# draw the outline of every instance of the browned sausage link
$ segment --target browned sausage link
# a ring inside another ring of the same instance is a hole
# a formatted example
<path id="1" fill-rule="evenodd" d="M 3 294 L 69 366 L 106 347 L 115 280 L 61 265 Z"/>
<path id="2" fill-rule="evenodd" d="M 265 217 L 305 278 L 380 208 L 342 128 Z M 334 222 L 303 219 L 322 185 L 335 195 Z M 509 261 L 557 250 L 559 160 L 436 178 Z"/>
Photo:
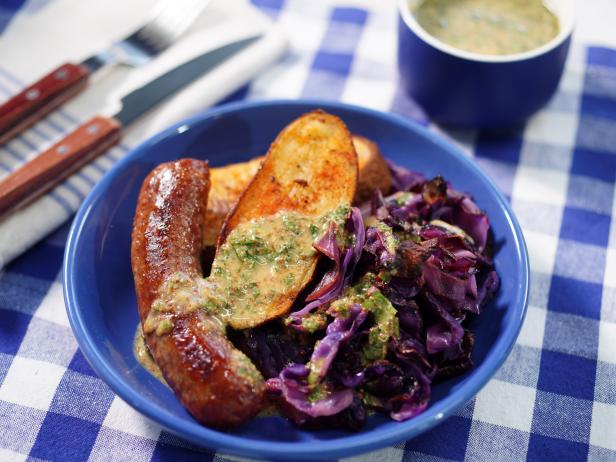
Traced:
<path id="1" fill-rule="evenodd" d="M 217 320 L 199 309 L 191 311 L 179 309 L 171 314 L 172 328 L 166 333 L 145 332 L 146 342 L 165 378 L 182 403 L 195 418 L 204 424 L 217 427 L 235 426 L 254 416 L 261 409 L 264 390 L 263 379 L 246 357 L 227 340 L 224 328 Z M 160 165 L 144 181 L 140 194 L 134 221 L 131 255 L 140 318 L 143 326 L 155 300 L 159 299 L 161 286 L 171 276 L 180 272 L 191 277 L 202 277 L 199 261 L 205 210 L 209 185 L 209 173 L 207 163 L 199 160 L 185 159 Z"/>
<path id="2" fill-rule="evenodd" d="M 141 319 L 146 317 L 162 283 L 173 273 L 180 271 L 190 276 L 195 276 L 201 273 L 199 260 L 201 244 L 199 240 L 199 236 L 204 225 L 203 220 L 206 202 L 209 189 L 209 170 L 206 162 L 190 159 L 183 159 L 178 161 L 160 165 L 152 171 L 144 181 L 140 193 L 135 214 L 132 238 L 132 266 L 136 284 L 139 312 Z"/>

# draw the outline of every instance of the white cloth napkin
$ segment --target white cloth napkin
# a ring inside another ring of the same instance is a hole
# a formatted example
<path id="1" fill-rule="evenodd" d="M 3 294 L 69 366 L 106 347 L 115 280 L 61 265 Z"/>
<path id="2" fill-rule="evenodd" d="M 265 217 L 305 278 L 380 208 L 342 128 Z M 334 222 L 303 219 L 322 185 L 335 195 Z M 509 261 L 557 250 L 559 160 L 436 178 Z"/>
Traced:
<path id="1" fill-rule="evenodd" d="M 263 14 L 243 0 L 213 0 L 190 29 L 177 43 L 147 65 L 135 69 L 124 66 L 103 69 L 94 75 L 86 91 L 31 129 L 0 148 L 0 178 L 32 158 L 78 124 L 97 114 L 112 115 L 117 108 L 117 98 L 171 68 L 208 50 L 257 33 L 265 34 L 262 38 L 211 72 L 198 79 L 125 130 L 121 146 L 111 150 L 52 191 L 25 208 L 0 221 L 0 268 L 66 221 L 76 210 L 92 187 L 110 167 L 132 147 L 174 122 L 203 110 L 240 88 L 284 53 L 287 45 L 283 32 Z M 55 0 L 51 2 L 28 2 L 0 37 L 0 89 L 4 89 L 3 100 L 63 62 L 78 62 L 131 32 L 146 20 L 154 3 L 147 0 L 98 1 L 94 0 Z"/>

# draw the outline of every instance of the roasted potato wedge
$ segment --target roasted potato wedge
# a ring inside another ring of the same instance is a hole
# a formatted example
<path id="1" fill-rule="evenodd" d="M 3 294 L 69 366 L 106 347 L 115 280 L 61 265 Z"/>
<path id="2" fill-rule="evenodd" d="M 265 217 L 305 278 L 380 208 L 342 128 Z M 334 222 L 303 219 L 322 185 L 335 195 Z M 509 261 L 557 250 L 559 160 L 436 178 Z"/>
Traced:
<path id="1" fill-rule="evenodd" d="M 258 170 L 263 160 L 263 156 L 248 161 L 211 169 L 211 187 L 207 206 L 206 217 L 207 225 L 204 230 L 203 243 L 204 247 L 211 247 L 215 245 L 226 216 Z M 378 188 L 385 194 L 391 189 L 391 175 L 389 169 L 376 144 L 363 136 L 353 135 L 352 140 L 357 153 L 358 163 L 358 185 L 355 202 L 360 203 L 370 199 L 373 191 Z"/>
<path id="2" fill-rule="evenodd" d="M 210 247 L 215 246 L 226 217 L 233 206 L 259 169 L 263 160 L 263 156 L 248 161 L 210 169 L 210 173 L 211 187 L 207 204 L 205 223 L 208 225 L 204 227 L 203 240 L 204 247 Z"/>
<path id="3" fill-rule="evenodd" d="M 353 142 L 358 156 L 359 176 L 358 189 L 356 195 L 356 203 L 361 203 L 371 199 L 374 189 L 380 189 L 383 194 L 387 194 L 391 188 L 392 179 L 390 170 L 376 143 L 360 135 L 353 135 Z"/>
<path id="4" fill-rule="evenodd" d="M 227 238 L 232 231 L 243 223 L 284 212 L 290 212 L 316 219 L 333 212 L 343 205 L 351 203 L 356 194 L 358 172 L 357 155 L 348 129 L 339 118 L 321 111 L 314 111 L 295 120 L 282 131 L 271 146 L 260 168 L 245 190 L 225 221 L 218 240 L 218 247 L 215 263 Z M 312 278 L 319 257 L 315 252 L 302 267 L 302 274 L 296 274 L 293 281 L 287 284 L 284 290 L 272 297 L 267 304 L 241 316 L 229 316 L 229 325 L 237 329 L 250 328 L 277 317 L 288 311 L 296 297 Z"/>

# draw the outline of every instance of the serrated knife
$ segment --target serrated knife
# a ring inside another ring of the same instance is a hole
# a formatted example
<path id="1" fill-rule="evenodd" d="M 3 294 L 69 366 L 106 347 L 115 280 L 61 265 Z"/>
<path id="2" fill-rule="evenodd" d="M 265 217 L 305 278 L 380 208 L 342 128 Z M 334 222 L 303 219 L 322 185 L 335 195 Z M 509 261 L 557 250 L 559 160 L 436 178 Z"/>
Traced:
<path id="1" fill-rule="evenodd" d="M 112 116 L 96 116 L 86 122 L 42 153 L 0 181 L 0 217 L 30 202 L 55 186 L 86 164 L 118 143 L 121 138 L 121 128 L 129 125 L 143 114 L 199 77 L 212 70 L 260 38 L 261 34 L 230 43 L 205 53 L 174 68 L 121 98 L 121 110 Z"/>

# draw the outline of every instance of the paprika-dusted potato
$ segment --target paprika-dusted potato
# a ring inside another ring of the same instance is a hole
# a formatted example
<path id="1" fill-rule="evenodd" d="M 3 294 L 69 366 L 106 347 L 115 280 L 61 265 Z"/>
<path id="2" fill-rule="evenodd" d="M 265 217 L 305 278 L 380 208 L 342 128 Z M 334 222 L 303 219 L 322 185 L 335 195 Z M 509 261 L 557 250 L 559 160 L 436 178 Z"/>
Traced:
<path id="1" fill-rule="evenodd" d="M 255 291 L 262 295 L 263 291 L 272 295 L 256 309 L 250 309 L 250 305 L 240 313 L 236 311 L 229 321 L 232 328 L 241 329 L 255 326 L 286 313 L 299 293 L 310 281 L 316 267 L 318 255 L 311 245 L 325 230 L 330 221 L 345 221 L 356 193 L 358 172 L 357 157 L 349 131 L 340 118 L 321 111 L 314 111 L 297 119 L 285 128 L 270 147 L 261 167 L 253 178 L 228 216 L 220 234 L 212 274 L 217 269 L 216 261 L 223 255 L 222 250 L 237 244 L 229 235 L 237 228 L 243 225 L 242 232 L 267 240 L 268 233 L 272 240 L 284 243 L 286 238 L 293 240 L 295 251 L 290 251 L 295 268 L 271 267 L 271 278 L 263 277 L 263 288 L 259 285 Z M 299 233 L 295 235 L 275 220 L 270 223 L 258 224 L 259 232 L 255 231 L 255 226 L 246 228 L 245 224 L 262 217 L 268 217 L 278 215 L 283 222 L 286 217 L 294 221 Z M 268 249 L 276 262 L 281 258 L 279 249 Z"/>
<path id="2" fill-rule="evenodd" d="M 226 216 L 250 181 L 254 176 L 260 167 L 264 157 L 259 157 L 248 161 L 210 169 L 211 185 L 206 214 L 206 221 L 209 225 L 204 228 L 203 244 L 206 248 L 215 245 Z M 388 166 L 375 143 L 362 136 L 352 134 L 352 140 L 358 156 L 358 185 L 354 203 L 358 204 L 370 199 L 372 192 L 376 189 L 380 189 L 383 194 L 387 194 L 391 188 L 391 174 Z"/>
<path id="3" fill-rule="evenodd" d="M 226 217 L 242 193 L 259 169 L 264 157 L 259 157 L 248 161 L 210 169 L 211 188 L 207 203 L 206 218 L 208 226 L 204 228 L 203 241 L 204 247 L 208 247 L 215 246 Z"/>
<path id="4" fill-rule="evenodd" d="M 359 169 L 358 186 L 355 203 L 359 204 L 370 199 L 375 189 L 379 189 L 384 195 L 390 191 L 392 183 L 391 173 L 388 165 L 381 153 L 376 143 L 360 135 L 353 135 L 353 142 L 357 153 Z"/>

